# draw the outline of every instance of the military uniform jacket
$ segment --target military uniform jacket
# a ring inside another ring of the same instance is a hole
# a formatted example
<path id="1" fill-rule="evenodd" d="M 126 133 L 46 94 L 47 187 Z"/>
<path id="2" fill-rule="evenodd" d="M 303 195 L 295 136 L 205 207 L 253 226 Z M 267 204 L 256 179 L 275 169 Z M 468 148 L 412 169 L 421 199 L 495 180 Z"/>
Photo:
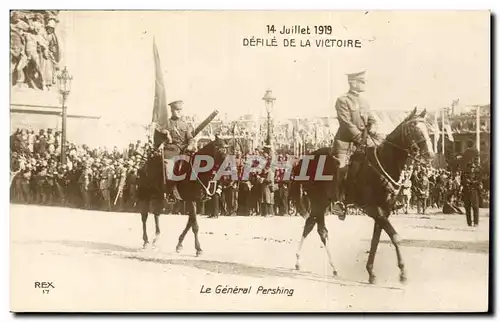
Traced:
<path id="1" fill-rule="evenodd" d="M 262 183 L 261 198 L 261 203 L 272 204 L 274 204 L 275 176 L 275 172 L 270 169 L 265 169 L 261 175 L 262 180 L 263 179 Z"/>
<path id="2" fill-rule="evenodd" d="M 99 183 L 99 188 L 102 189 L 107 189 L 111 188 L 114 176 L 114 170 L 109 166 L 107 166 L 102 170 L 101 179 Z"/>
<path id="3" fill-rule="evenodd" d="M 90 168 L 84 168 L 79 179 L 79 182 L 84 190 L 88 190 L 91 181 L 92 171 Z"/>
<path id="4" fill-rule="evenodd" d="M 186 144 L 186 145 L 190 144 L 193 137 L 191 129 L 187 122 L 186 122 L 180 118 L 170 118 L 170 134 L 172 139 L 171 143 L 179 145 L 180 144 Z"/>
<path id="5" fill-rule="evenodd" d="M 427 176 L 425 175 L 419 175 L 417 177 L 416 196 L 419 198 L 428 198 L 429 194 L 429 180 Z"/>
<path id="6" fill-rule="evenodd" d="M 481 182 L 480 173 L 478 167 L 476 166 L 470 165 L 462 174 L 461 179 L 461 183 L 464 189 L 470 191 L 472 190 L 479 191 L 481 190 Z"/>
<path id="7" fill-rule="evenodd" d="M 339 123 L 339 127 L 335 137 L 334 146 L 337 150 L 343 151 L 348 149 L 351 142 L 355 141 L 360 142 L 362 135 L 365 130 L 365 125 L 374 125 L 376 122 L 371 113 L 368 102 L 357 93 L 351 91 L 337 99 L 335 106 Z"/>

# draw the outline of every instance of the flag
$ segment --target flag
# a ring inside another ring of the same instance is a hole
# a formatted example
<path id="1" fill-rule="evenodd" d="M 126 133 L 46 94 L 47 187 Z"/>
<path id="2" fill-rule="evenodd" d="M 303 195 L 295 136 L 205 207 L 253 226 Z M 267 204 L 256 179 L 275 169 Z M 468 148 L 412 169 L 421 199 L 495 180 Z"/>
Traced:
<path id="1" fill-rule="evenodd" d="M 210 124 L 208 124 L 207 128 L 208 136 L 209 136 L 212 141 L 214 137 L 213 135 L 213 132 L 212 125 Z"/>
<path id="2" fill-rule="evenodd" d="M 451 127 L 449 123 L 446 123 L 445 126 L 446 133 L 448 137 L 448 138 L 450 141 L 454 141 L 454 140 Z"/>
<path id="3" fill-rule="evenodd" d="M 153 128 L 155 129 L 153 141 L 154 146 L 158 146 L 164 141 L 165 137 L 159 130 L 168 130 L 170 126 L 169 125 L 169 121 L 170 117 L 167 105 L 165 89 L 162 72 L 158 50 L 155 40 L 153 40 L 153 50 L 155 70 L 155 88 L 154 103 L 152 117 Z"/>
<path id="4" fill-rule="evenodd" d="M 232 132 L 233 137 L 239 133 L 239 129 L 237 125 L 237 123 L 235 120 L 233 125 Z"/>
<path id="5" fill-rule="evenodd" d="M 440 134 L 438 118 L 438 114 L 437 110 L 434 114 L 434 121 L 432 125 L 432 130 L 434 134 L 434 153 L 438 153 L 438 143 Z"/>
<path id="6" fill-rule="evenodd" d="M 456 111 L 455 110 L 459 103 L 460 99 L 458 98 L 454 100 L 453 100 L 451 104 L 451 113 L 454 114 L 455 114 Z"/>

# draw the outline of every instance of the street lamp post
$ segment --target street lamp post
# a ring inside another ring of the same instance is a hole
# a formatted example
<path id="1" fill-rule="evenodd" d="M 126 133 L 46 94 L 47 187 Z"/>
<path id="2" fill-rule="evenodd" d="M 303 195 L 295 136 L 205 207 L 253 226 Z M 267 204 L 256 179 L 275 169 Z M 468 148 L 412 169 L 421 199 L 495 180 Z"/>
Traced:
<path id="1" fill-rule="evenodd" d="M 273 108 L 274 102 L 277 99 L 272 96 L 272 92 L 271 90 L 267 90 L 263 98 L 262 98 L 265 102 L 266 109 L 267 115 L 267 131 L 266 144 L 270 146 L 272 146 L 272 130 L 271 117 L 271 113 Z"/>
<path id="2" fill-rule="evenodd" d="M 57 77 L 57 82 L 59 93 L 61 94 L 62 104 L 62 127 L 61 150 L 61 163 L 62 165 L 66 164 L 66 132 L 67 110 L 66 101 L 69 94 L 71 90 L 71 82 L 73 78 L 68 71 L 66 66 L 62 71 Z"/>

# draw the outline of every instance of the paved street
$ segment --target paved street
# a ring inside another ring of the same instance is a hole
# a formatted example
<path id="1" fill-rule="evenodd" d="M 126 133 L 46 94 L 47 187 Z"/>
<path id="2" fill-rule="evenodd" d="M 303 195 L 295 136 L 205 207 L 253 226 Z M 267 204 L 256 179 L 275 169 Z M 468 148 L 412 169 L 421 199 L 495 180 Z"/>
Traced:
<path id="1" fill-rule="evenodd" d="M 156 249 L 142 250 L 141 220 L 138 214 L 100 212 L 50 207 L 11 205 L 11 310 L 97 311 L 102 310 L 149 311 L 204 311 L 217 309 L 223 311 L 437 311 L 486 311 L 488 298 L 489 222 L 488 210 L 482 209 L 479 228 L 467 227 L 464 216 L 435 214 L 425 216 L 409 215 L 395 216 L 392 221 L 402 239 L 402 249 L 408 275 L 408 283 L 400 284 L 395 252 L 384 234 L 375 261 L 376 285 L 367 284 L 368 277 L 365 268 L 373 225 L 373 220 L 363 216 L 350 216 L 343 222 L 332 216 L 327 217 L 332 254 L 340 276 L 332 278 L 326 255 L 315 229 L 305 242 L 302 258 L 302 271 L 294 271 L 295 255 L 304 221 L 302 217 L 222 217 L 217 220 L 199 216 L 201 245 L 205 253 L 196 258 L 192 233 L 187 234 L 182 253 L 174 252 L 177 239 L 188 217 L 176 215 L 161 216 L 161 238 Z M 217 285 L 242 288 L 252 287 L 250 294 L 214 294 Z M 259 288 L 293 288 L 293 295 L 277 294 L 257 294 Z M 53 282 L 48 294 L 33 286 L 36 281 Z M 154 217 L 150 216 L 148 223 L 150 239 L 154 237 Z M 212 293 L 199 293 L 202 288 L 212 288 Z"/>

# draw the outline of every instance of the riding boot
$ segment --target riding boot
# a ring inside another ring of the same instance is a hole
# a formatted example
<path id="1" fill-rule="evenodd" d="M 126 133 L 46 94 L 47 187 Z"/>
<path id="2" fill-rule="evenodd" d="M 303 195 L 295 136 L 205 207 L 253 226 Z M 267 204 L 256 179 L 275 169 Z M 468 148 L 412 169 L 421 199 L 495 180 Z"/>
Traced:
<path id="1" fill-rule="evenodd" d="M 167 199 L 167 203 L 174 203 L 177 201 L 174 195 L 173 196 L 173 191 L 175 183 L 175 182 L 168 180 L 166 182 L 165 197 L 166 201 Z"/>
<path id="2" fill-rule="evenodd" d="M 340 220 L 345 220 L 346 214 L 346 209 L 345 205 L 342 200 L 345 195 L 346 190 L 345 183 L 346 183 L 345 176 L 346 176 L 345 169 L 341 169 L 337 169 L 335 187 L 334 186 L 335 191 L 334 193 L 335 201 L 332 208 L 332 213 L 337 215 Z"/>
<path id="3" fill-rule="evenodd" d="M 345 196 L 344 203 L 346 206 L 350 204 L 353 204 L 355 200 L 355 191 L 357 174 L 359 166 L 356 162 L 352 162 L 352 164 L 350 164 L 345 182 Z"/>

